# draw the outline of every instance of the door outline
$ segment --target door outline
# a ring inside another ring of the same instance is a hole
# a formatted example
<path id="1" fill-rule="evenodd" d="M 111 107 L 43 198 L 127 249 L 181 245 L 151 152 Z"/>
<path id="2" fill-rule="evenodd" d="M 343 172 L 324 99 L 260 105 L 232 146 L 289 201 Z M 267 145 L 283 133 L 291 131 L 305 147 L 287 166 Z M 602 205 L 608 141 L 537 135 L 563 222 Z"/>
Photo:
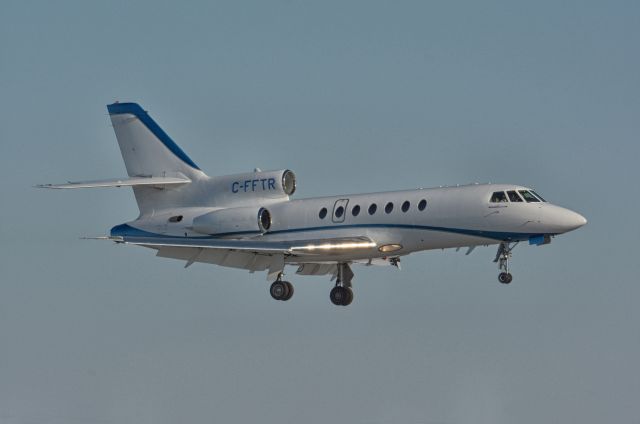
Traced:
<path id="1" fill-rule="evenodd" d="M 332 222 L 336 223 L 340 223 L 344 222 L 347 212 L 347 207 L 349 200 L 350 199 L 340 199 L 335 202 L 332 213 Z M 344 211 L 341 217 L 336 217 L 336 210 L 341 206 L 342 206 L 344 210 Z"/>

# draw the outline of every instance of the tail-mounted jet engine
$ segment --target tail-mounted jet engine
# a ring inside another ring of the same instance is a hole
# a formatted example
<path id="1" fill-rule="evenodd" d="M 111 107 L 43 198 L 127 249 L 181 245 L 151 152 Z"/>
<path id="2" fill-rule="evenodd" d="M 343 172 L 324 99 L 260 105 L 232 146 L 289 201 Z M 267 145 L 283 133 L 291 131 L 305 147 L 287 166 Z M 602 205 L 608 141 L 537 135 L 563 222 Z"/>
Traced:
<path id="1" fill-rule="evenodd" d="M 252 173 L 229 175 L 215 178 L 215 196 L 217 202 L 229 204 L 231 207 L 206 213 L 194 218 L 192 228 L 199 233 L 213 235 L 236 235 L 267 232 L 272 226 L 272 215 L 266 207 L 271 204 L 287 200 L 296 190 L 296 176 L 291 170 L 263 171 L 258 171 Z"/>
<path id="2" fill-rule="evenodd" d="M 213 235 L 218 235 L 231 234 L 238 235 L 242 233 L 265 233 L 270 229 L 272 221 L 271 215 L 268 209 L 261 207 L 237 207 L 223 209 L 207 213 L 194 218 L 193 223 L 193 230 L 199 233 Z"/>
<path id="3" fill-rule="evenodd" d="M 294 173 L 290 170 L 278 170 L 276 171 L 258 171 L 249 173 L 230 175 L 215 178 L 215 186 L 213 191 L 215 192 L 217 201 L 238 206 L 243 206 L 254 202 L 257 198 L 268 202 L 285 200 L 296 191 L 296 178 Z"/>

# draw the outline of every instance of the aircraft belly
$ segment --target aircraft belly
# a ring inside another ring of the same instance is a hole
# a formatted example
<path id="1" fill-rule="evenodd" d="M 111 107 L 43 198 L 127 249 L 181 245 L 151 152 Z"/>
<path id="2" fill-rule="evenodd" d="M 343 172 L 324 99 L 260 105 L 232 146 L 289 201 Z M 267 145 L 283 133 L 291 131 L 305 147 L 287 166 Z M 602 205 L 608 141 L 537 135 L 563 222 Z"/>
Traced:
<path id="1" fill-rule="evenodd" d="M 498 243 L 498 240 L 475 236 L 437 231 L 427 231 L 421 235 L 421 243 L 423 247 L 421 250 L 426 250 L 452 248 L 461 247 L 494 244 Z"/>

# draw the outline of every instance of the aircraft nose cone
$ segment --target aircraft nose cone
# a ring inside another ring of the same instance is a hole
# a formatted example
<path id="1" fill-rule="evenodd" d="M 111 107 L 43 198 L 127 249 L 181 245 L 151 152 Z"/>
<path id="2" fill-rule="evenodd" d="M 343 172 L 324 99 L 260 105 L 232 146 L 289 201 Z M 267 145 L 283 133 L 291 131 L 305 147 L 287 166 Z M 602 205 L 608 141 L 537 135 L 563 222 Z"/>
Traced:
<path id="1" fill-rule="evenodd" d="M 577 217 L 577 226 L 576 228 L 582 227 L 582 226 L 586 225 L 588 221 L 587 220 L 584 216 L 581 215 L 576 213 Z"/>
<path id="2" fill-rule="evenodd" d="M 573 211 L 567 209 L 563 209 L 556 214 L 556 224 L 561 232 L 566 232 L 571 231 L 586 225 L 587 221 L 585 217 Z"/>

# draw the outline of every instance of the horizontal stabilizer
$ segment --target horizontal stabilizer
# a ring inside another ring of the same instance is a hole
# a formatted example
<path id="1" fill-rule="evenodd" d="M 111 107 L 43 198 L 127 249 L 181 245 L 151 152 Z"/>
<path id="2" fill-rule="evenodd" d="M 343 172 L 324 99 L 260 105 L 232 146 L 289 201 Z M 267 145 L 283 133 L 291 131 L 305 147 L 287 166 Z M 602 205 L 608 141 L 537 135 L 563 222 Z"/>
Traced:
<path id="1" fill-rule="evenodd" d="M 183 176 L 181 177 L 134 177 L 117 179 L 71 182 L 63 184 L 42 184 L 35 186 L 38 188 L 61 189 L 94 188 L 113 187 L 154 186 L 179 185 L 191 183 L 191 180 Z"/>

